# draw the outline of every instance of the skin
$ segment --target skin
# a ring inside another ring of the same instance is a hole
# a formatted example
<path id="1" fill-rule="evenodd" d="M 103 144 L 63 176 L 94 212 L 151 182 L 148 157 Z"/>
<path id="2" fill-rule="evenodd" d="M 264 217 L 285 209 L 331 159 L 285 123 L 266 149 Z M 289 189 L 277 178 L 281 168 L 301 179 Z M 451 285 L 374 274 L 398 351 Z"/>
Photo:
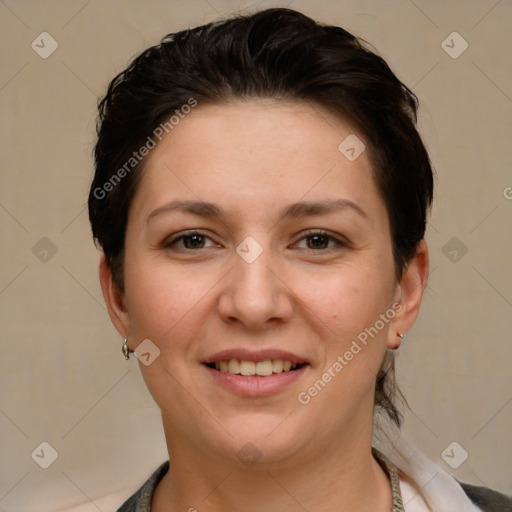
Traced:
<path id="1" fill-rule="evenodd" d="M 375 379 L 386 349 L 395 348 L 416 319 L 428 275 L 428 251 L 423 240 L 399 282 L 395 276 L 387 211 L 374 183 L 367 151 L 351 162 L 337 148 L 351 132 L 364 142 L 364 136 L 343 120 L 316 106 L 304 103 L 256 99 L 219 105 L 197 105 L 148 156 L 139 188 L 130 209 L 125 244 L 125 295 L 119 295 L 104 256 L 100 263 L 100 280 L 112 322 L 133 351 L 143 339 L 150 339 L 162 353 L 148 366 L 140 364 L 142 375 L 161 412 L 172 467 L 156 489 L 152 509 L 158 511 L 275 511 L 390 511 L 392 500 L 388 478 L 371 453 Z M 302 356 L 310 364 L 299 378 L 281 392 L 266 397 L 242 397 L 218 385 L 201 361 L 218 351 L 236 347 L 255 349 L 279 348 Z M 320 378 L 347 349 L 360 332 L 373 324 L 398 301 L 402 310 L 305 406 L 296 397 Z M 342 198 L 351 201 L 365 213 L 350 208 L 299 218 L 279 219 L 279 212 L 290 203 Z M 175 199 L 213 202 L 225 211 L 225 215 L 215 219 L 177 211 L 164 211 L 147 218 L 156 209 Z M 235 250 L 248 235 L 254 238 L 264 250 L 254 262 L 248 264 Z M 243 465 L 237 454 L 246 443 L 253 443 L 261 457 L 254 466 Z M 185 230 L 197 230 L 207 238 L 177 240 L 173 245 L 164 245 Z M 312 240 L 307 230 L 326 230 L 332 237 Z"/>

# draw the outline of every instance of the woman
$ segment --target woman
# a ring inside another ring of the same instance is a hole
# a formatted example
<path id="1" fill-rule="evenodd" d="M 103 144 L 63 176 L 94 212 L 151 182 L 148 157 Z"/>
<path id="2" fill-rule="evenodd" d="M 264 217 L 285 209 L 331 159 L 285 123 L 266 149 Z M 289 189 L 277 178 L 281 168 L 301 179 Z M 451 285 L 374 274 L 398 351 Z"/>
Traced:
<path id="1" fill-rule="evenodd" d="M 433 191 L 432 170 L 427 153 L 415 127 L 417 99 L 395 76 L 384 61 L 342 28 L 322 25 L 289 9 L 270 9 L 166 36 L 160 45 L 148 49 L 113 80 L 99 108 L 98 141 L 95 150 L 96 171 L 88 202 L 93 236 L 102 249 L 100 281 L 111 319 L 122 337 L 125 357 L 134 351 L 149 390 L 161 410 L 169 458 L 118 511 L 340 511 L 436 510 L 512 510 L 512 499 L 497 492 L 460 483 L 427 460 L 397 435 L 402 419 L 395 402 L 393 354 L 416 319 L 428 276 L 428 251 L 423 237 Z"/>

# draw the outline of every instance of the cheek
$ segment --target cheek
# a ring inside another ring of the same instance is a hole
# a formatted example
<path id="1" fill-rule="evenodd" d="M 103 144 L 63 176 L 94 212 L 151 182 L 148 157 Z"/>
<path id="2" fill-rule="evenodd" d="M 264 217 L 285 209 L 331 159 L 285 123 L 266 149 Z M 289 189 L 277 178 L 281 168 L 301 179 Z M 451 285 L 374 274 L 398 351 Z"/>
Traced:
<path id="1" fill-rule="evenodd" d="M 127 305 L 130 315 L 131 326 L 134 337 L 141 339 L 150 338 L 162 349 L 165 341 L 175 335 L 175 331 L 179 329 L 181 336 L 192 316 L 196 315 L 202 299 L 206 296 L 215 283 L 211 276 L 203 275 L 199 271 L 192 274 L 186 269 L 181 270 L 164 262 L 157 262 L 148 257 L 133 255 L 126 267 L 125 285 Z"/>
<path id="2" fill-rule="evenodd" d="M 311 311 L 317 319 L 319 325 L 325 333 L 327 340 L 335 342 L 338 347 L 345 342 L 350 341 L 367 328 L 373 325 L 379 317 L 388 308 L 392 290 L 392 281 L 385 279 L 383 273 L 374 268 L 351 268 L 329 271 L 322 275 L 318 274 L 314 277 L 303 275 L 295 280 L 297 284 L 294 290 L 301 301 L 306 306 L 305 311 Z"/>
<path id="3" fill-rule="evenodd" d="M 310 318 L 314 321 L 322 342 L 322 358 L 311 382 L 311 396 L 306 389 L 307 395 L 313 397 L 321 393 L 322 397 L 316 400 L 316 406 L 327 403 L 336 408 L 342 402 L 351 410 L 359 404 L 367 394 L 373 392 L 376 376 L 385 353 L 386 337 L 389 326 L 390 315 L 383 321 L 381 315 L 386 314 L 390 305 L 393 282 L 379 266 L 371 266 L 346 269 L 321 278 L 317 275 L 314 281 L 309 278 L 297 294 L 301 294 L 305 306 L 304 310 L 313 312 Z"/>
<path id="4" fill-rule="evenodd" d="M 322 345 L 322 358 L 312 374 L 311 378 L 298 397 L 299 403 L 305 405 L 312 414 L 325 416 L 325 409 L 341 412 L 325 419 L 325 428 L 339 428 L 339 421 L 347 421 L 358 416 L 359 407 L 372 408 L 375 379 L 384 356 L 386 335 L 390 324 L 380 321 L 381 315 L 387 311 L 390 293 L 386 282 L 378 280 L 378 275 L 373 272 L 355 272 L 353 268 L 351 272 L 338 274 L 336 279 L 330 278 L 315 288 L 305 287 L 302 296 L 306 307 L 305 311 L 311 310 Z"/>
<path id="5" fill-rule="evenodd" d="M 125 269 L 125 285 L 127 304 L 130 316 L 131 335 L 135 346 L 145 339 L 149 339 L 160 349 L 160 356 L 147 366 L 139 363 L 140 370 L 147 387 L 154 400 L 164 412 L 172 409 L 174 416 L 190 409 L 190 396 L 183 392 L 182 383 L 191 376 L 186 374 L 190 367 L 189 363 L 193 358 L 193 353 L 190 349 L 190 340 L 196 339 L 201 323 L 198 319 L 206 314 L 206 307 L 211 307 L 208 303 L 208 291 L 214 287 L 215 281 L 211 275 L 181 271 L 168 263 L 157 262 L 143 254 L 133 254 Z"/>

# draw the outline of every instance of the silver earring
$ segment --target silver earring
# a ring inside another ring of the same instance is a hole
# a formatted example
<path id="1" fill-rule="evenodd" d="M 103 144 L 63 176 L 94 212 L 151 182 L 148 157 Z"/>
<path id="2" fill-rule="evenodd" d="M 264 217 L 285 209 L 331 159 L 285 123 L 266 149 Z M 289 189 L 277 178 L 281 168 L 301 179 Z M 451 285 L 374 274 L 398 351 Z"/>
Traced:
<path id="1" fill-rule="evenodd" d="M 133 352 L 133 351 L 130 350 L 127 345 L 127 338 L 125 338 L 121 349 L 124 356 L 126 360 L 129 360 L 129 354 Z"/>
<path id="2" fill-rule="evenodd" d="M 396 351 L 400 349 L 400 348 L 403 344 L 404 340 L 406 336 L 406 334 L 397 333 L 397 334 L 401 339 L 401 340 L 400 344 L 393 349 L 394 350 Z"/>

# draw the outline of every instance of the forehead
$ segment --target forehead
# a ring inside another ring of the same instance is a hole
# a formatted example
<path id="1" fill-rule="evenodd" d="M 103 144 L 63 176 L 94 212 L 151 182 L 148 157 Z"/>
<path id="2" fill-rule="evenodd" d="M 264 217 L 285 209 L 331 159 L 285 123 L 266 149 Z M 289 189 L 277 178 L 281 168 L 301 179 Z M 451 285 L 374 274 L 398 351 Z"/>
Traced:
<path id="1" fill-rule="evenodd" d="M 185 197 L 227 203 L 238 202 L 237 206 L 250 205 L 249 199 L 258 197 L 261 205 L 271 206 L 296 201 L 302 198 L 312 200 L 343 195 L 355 203 L 379 202 L 380 198 L 374 185 L 373 175 L 363 135 L 346 121 L 315 104 L 267 99 L 251 99 L 220 104 L 204 105 L 198 104 L 188 115 L 184 116 L 150 153 L 145 161 L 142 178 L 133 207 L 140 211 L 143 203 L 153 206 L 170 199 Z"/>

